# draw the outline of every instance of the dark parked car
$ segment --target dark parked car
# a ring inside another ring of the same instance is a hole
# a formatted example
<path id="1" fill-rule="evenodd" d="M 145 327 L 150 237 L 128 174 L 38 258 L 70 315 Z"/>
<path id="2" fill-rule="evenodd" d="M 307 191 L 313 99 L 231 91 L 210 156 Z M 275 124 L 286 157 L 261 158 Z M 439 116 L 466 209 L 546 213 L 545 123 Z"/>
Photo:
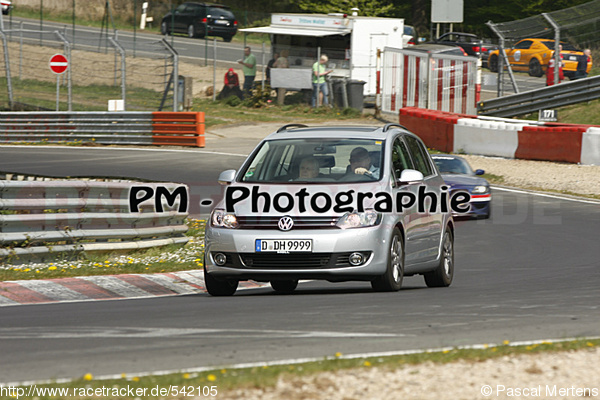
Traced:
<path id="1" fill-rule="evenodd" d="M 450 186 L 450 192 L 453 193 L 457 191 L 468 191 L 471 197 L 470 205 L 471 207 L 469 212 L 464 214 L 453 213 L 454 216 L 472 216 L 486 219 L 490 217 L 491 211 L 491 193 L 489 184 L 487 180 L 478 175 L 484 175 L 485 171 L 480 169 L 473 171 L 468 162 L 462 157 L 451 155 L 444 155 L 440 154 L 431 156 L 446 184 Z"/>
<path id="2" fill-rule="evenodd" d="M 482 61 L 482 66 L 486 67 L 489 54 L 490 51 L 497 49 L 497 46 L 489 43 L 484 43 L 482 39 L 478 38 L 476 35 L 468 33 L 450 32 L 441 36 L 430 43 L 460 46 L 469 56 L 480 57 L 481 55 Z"/>
<path id="3" fill-rule="evenodd" d="M 215 36 L 222 37 L 226 42 L 230 42 L 232 38 L 237 32 L 238 22 L 233 14 L 228 7 L 221 5 L 188 2 L 177 6 L 173 13 L 167 13 L 163 18 L 161 22 L 161 32 L 163 35 L 176 33 L 183 33 L 192 38 L 196 37 Z"/>

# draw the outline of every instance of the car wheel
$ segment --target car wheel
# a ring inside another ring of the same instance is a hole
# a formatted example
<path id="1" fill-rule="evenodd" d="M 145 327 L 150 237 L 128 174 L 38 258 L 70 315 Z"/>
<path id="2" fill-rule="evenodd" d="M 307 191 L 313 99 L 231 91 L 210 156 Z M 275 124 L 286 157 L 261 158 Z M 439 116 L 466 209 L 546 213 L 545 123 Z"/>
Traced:
<path id="1" fill-rule="evenodd" d="M 235 280 L 223 280 L 212 277 L 211 274 L 207 274 L 206 267 L 204 267 L 204 276 L 205 286 L 208 293 L 213 296 L 230 296 L 234 294 L 237 289 L 239 281 Z"/>
<path id="2" fill-rule="evenodd" d="M 161 34 L 164 35 L 170 34 L 170 32 L 168 28 L 168 26 L 166 22 L 162 22 L 161 27 Z"/>
<path id="3" fill-rule="evenodd" d="M 232 40 L 232 36 L 227 36 L 223 37 L 224 42 L 231 42 Z"/>
<path id="4" fill-rule="evenodd" d="M 530 61 L 529 66 L 529 75 L 535 77 L 539 77 L 543 76 L 543 71 L 541 66 L 538 60 L 534 58 Z"/>
<path id="5" fill-rule="evenodd" d="M 394 228 L 391 237 L 388 253 L 387 268 L 385 273 L 371 281 L 372 288 L 377 291 L 383 291 L 387 292 L 392 291 L 397 291 L 401 288 L 404 274 L 404 242 L 400 231 L 398 228 Z"/>
<path id="6" fill-rule="evenodd" d="M 188 26 L 188 30 L 187 30 L 189 39 L 190 38 L 195 38 L 197 36 L 196 31 L 196 30 L 193 24 L 192 24 Z"/>
<path id="7" fill-rule="evenodd" d="M 298 284 L 298 280 L 275 280 L 270 282 L 271 286 L 275 292 L 282 293 L 291 293 L 296 289 Z"/>
<path id="8" fill-rule="evenodd" d="M 425 274 L 424 275 L 425 282 L 428 287 L 449 287 L 453 279 L 454 267 L 454 254 L 453 235 L 450 228 L 446 228 L 442 242 L 442 253 L 438 267 L 434 270 Z"/>
<path id="9" fill-rule="evenodd" d="M 489 58 L 488 63 L 488 65 L 491 72 L 498 72 L 498 57 L 497 55 L 493 55 Z"/>

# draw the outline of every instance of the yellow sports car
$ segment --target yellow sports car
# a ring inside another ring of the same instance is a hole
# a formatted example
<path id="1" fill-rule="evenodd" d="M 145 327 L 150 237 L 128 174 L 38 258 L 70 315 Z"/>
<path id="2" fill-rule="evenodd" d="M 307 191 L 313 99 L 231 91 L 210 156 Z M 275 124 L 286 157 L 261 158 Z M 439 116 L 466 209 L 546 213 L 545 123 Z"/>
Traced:
<path id="1" fill-rule="evenodd" d="M 530 76 L 540 77 L 545 73 L 550 59 L 554 51 L 555 42 L 553 40 L 537 38 L 527 38 L 519 41 L 512 48 L 504 50 L 511 65 L 513 70 L 518 71 L 528 71 Z M 561 42 L 562 47 L 561 56 L 564 64 L 563 71 L 566 77 L 573 78 L 577 69 L 577 65 L 580 57 L 586 57 L 582 51 L 567 43 Z M 493 72 L 498 72 L 499 50 L 495 50 L 490 53 L 488 60 L 489 69 Z M 592 60 L 590 55 L 587 64 L 587 70 L 588 74 L 592 67 Z"/>

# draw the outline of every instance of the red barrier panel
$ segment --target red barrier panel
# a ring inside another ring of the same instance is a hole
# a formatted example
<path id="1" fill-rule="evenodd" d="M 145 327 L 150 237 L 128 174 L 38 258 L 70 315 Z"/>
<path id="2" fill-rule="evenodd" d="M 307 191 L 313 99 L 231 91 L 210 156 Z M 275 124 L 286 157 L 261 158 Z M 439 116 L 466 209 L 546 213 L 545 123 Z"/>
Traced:
<path id="1" fill-rule="evenodd" d="M 575 163 L 580 163 L 583 131 L 584 133 L 590 126 L 574 125 L 553 125 L 551 126 L 525 126 L 518 134 L 519 139 L 517 149 L 515 153 L 515 158 L 535 160 L 555 161 Z"/>
<path id="2" fill-rule="evenodd" d="M 432 110 L 409 107 L 399 109 L 399 122 L 421 138 L 427 147 L 446 152 L 452 152 L 454 139 L 454 126 L 459 118 L 463 117 L 462 115 Z"/>
<path id="3" fill-rule="evenodd" d="M 205 117 L 204 112 L 153 112 L 153 144 L 160 145 L 171 145 L 186 146 L 205 147 Z"/>

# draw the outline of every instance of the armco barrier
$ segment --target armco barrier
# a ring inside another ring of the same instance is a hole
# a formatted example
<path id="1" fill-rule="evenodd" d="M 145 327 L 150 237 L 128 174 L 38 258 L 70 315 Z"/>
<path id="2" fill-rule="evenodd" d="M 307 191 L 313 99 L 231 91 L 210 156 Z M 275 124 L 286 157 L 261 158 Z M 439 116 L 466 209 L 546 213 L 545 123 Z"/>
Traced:
<path id="1" fill-rule="evenodd" d="M 174 183 L 149 183 L 70 181 L 0 181 L 0 234 L 0 261 L 15 263 L 32 260 L 43 261 L 52 259 L 58 254 L 97 251 L 129 250 L 174 244 L 184 244 L 189 240 L 184 234 L 187 230 L 185 223 L 187 211 L 181 212 L 176 201 L 173 207 L 165 207 L 165 212 L 155 212 L 153 199 L 140 204 L 140 212 L 129 213 L 129 195 L 132 185 L 141 185 L 155 189 L 160 185 L 171 191 L 182 186 Z M 179 202 L 188 200 L 179 198 Z"/>
<path id="2" fill-rule="evenodd" d="M 149 145 L 168 145 L 205 147 L 204 112 L 0 112 L 0 143 L 83 143 Z"/>
<path id="3" fill-rule="evenodd" d="M 539 122 L 455 114 L 411 107 L 401 108 L 399 114 L 400 123 L 419 136 L 428 147 L 447 152 L 462 152 L 473 154 L 525 159 L 579 163 L 591 165 L 600 165 L 600 127 L 592 127 L 588 125 L 577 125 Z"/>

